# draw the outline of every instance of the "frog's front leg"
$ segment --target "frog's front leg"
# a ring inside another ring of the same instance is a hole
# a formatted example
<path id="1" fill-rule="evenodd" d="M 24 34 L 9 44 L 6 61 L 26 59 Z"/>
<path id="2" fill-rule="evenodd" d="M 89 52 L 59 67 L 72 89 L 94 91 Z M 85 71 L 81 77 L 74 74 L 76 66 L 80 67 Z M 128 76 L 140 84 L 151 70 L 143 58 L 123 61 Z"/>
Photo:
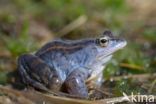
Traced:
<path id="1" fill-rule="evenodd" d="M 78 68 L 80 69 L 75 69 L 67 78 L 65 82 L 65 87 L 67 91 L 69 94 L 78 96 L 83 97 L 88 97 L 88 91 L 87 87 L 85 83 L 85 81 L 88 77 L 89 76 L 88 69 L 82 68 Z"/>
<path id="2" fill-rule="evenodd" d="M 22 80 L 24 84 L 32 86 L 35 88 L 36 88 L 40 90 L 47 90 L 47 87 L 51 88 L 53 91 L 53 89 L 55 90 L 59 90 L 62 84 L 61 81 L 58 76 L 55 70 L 51 69 L 50 68 L 45 62 L 36 56 L 30 54 L 27 54 L 20 56 L 18 60 L 18 70 Z"/>

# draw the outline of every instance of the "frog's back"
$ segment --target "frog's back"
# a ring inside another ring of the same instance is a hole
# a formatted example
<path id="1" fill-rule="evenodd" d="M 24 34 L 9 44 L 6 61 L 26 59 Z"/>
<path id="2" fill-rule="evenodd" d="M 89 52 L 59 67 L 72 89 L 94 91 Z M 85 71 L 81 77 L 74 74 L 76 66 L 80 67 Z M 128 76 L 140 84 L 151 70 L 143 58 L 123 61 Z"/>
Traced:
<path id="1" fill-rule="evenodd" d="M 86 54 L 87 54 L 89 50 L 86 50 L 86 47 L 89 47 L 86 45 L 89 45 L 93 43 L 95 41 L 91 39 L 86 39 L 88 40 L 78 40 L 74 41 L 68 40 L 56 40 L 48 43 L 41 48 L 35 55 L 39 57 L 44 60 L 47 59 L 51 59 L 49 60 L 54 61 L 61 62 L 57 60 L 60 60 L 60 58 L 63 58 L 62 60 L 64 61 L 69 61 L 75 57 L 77 59 L 82 56 L 82 58 L 85 53 L 85 51 L 87 51 Z M 66 57 L 66 60 L 65 59 L 62 57 Z"/>
<path id="2" fill-rule="evenodd" d="M 71 54 L 73 52 L 75 52 L 82 49 L 88 44 L 90 44 L 94 42 L 94 40 L 90 39 L 86 39 L 88 40 L 73 40 L 75 41 L 69 40 L 55 40 L 51 42 L 50 42 L 45 45 L 38 51 L 37 51 L 36 55 L 39 56 L 46 54 L 50 52 L 51 53 L 55 51 L 57 51 L 62 52 L 60 51 L 65 52 Z"/>

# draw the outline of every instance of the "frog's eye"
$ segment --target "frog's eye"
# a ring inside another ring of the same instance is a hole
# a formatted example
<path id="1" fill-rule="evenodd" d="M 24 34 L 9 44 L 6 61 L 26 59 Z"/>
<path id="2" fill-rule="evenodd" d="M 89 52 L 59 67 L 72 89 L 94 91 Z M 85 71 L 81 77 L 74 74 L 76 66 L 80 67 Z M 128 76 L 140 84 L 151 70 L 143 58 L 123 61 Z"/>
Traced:
<path id="1" fill-rule="evenodd" d="M 108 45 L 109 39 L 108 37 L 103 37 L 99 39 L 99 42 L 100 46 L 105 47 Z"/>

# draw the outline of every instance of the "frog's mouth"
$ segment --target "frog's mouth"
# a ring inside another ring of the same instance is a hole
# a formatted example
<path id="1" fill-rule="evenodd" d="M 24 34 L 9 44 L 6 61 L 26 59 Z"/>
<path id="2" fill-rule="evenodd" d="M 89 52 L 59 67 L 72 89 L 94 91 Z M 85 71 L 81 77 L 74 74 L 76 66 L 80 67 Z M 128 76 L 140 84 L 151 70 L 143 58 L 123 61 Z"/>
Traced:
<path id="1" fill-rule="evenodd" d="M 116 40 L 112 39 L 114 40 L 110 40 L 110 42 L 107 47 L 103 47 L 97 48 L 98 53 L 97 58 L 97 60 L 101 60 L 107 57 L 112 56 L 112 54 L 121 49 L 127 45 L 127 42 L 125 40 L 121 39 L 114 39 Z"/>

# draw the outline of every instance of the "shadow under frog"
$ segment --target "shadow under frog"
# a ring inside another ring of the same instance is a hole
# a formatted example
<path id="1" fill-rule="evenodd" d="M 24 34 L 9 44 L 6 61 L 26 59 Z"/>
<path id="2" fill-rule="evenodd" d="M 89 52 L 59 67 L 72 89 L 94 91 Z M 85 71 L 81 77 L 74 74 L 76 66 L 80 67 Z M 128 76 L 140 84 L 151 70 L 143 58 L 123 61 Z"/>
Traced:
<path id="1" fill-rule="evenodd" d="M 102 80 L 102 76 L 103 70 L 107 62 L 110 60 L 113 53 L 122 48 L 126 45 L 126 41 L 122 39 L 116 38 L 114 37 L 110 31 L 105 31 L 102 36 L 98 38 L 79 40 L 74 41 L 68 40 L 57 40 L 50 42 L 45 45 L 38 51 L 33 55 L 34 54 L 27 54 L 21 55 L 18 59 L 18 70 L 21 77 L 23 83 L 25 84 L 33 87 L 40 90 L 47 90 L 47 89 L 51 90 L 55 92 L 59 91 L 62 89 L 66 90 L 66 92 L 72 95 L 74 95 L 84 97 L 88 97 L 88 90 L 85 81 L 88 79 L 96 77 L 95 83 L 100 84 Z"/>

